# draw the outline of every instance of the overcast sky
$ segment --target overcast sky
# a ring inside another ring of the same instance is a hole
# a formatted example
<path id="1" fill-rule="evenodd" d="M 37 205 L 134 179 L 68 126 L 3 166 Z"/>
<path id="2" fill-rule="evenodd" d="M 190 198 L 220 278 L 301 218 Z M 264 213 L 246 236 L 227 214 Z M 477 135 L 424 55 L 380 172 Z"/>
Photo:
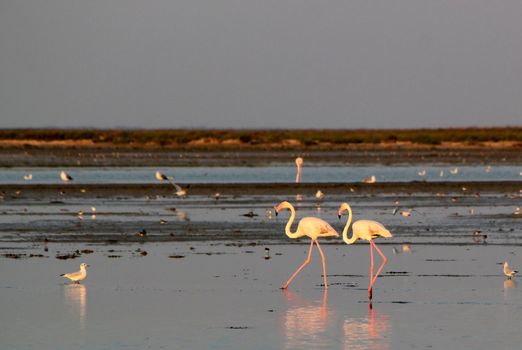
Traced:
<path id="1" fill-rule="evenodd" d="M 193 127 L 220 128 L 396 128 L 522 125 L 522 0 L 381 0 L 325 0 L 0 0 L 0 127 L 120 127 L 170 128 Z"/>

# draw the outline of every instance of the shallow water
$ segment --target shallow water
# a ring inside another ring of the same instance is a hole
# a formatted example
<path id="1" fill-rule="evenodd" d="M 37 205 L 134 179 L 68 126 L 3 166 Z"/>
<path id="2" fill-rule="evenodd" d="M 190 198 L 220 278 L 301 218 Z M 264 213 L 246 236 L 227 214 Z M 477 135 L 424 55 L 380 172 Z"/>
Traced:
<path id="1" fill-rule="evenodd" d="M 458 167 L 452 166 L 304 166 L 302 181 L 306 183 L 349 182 L 358 182 L 365 178 L 375 175 L 377 182 L 441 181 L 514 181 L 521 180 L 522 166 L 462 166 Z M 291 183 L 295 181 L 296 171 L 295 166 L 275 166 L 241 167 L 230 166 L 226 167 L 187 167 L 165 168 L 158 169 L 166 174 L 174 177 L 176 182 L 186 183 Z M 66 170 L 74 179 L 74 183 L 96 184 L 109 183 L 156 183 L 155 173 L 158 168 L 146 167 L 131 167 L 83 168 L 79 167 Z M 20 184 L 24 183 L 53 184 L 61 183 L 59 175 L 61 169 L 53 168 L 28 168 L 15 167 L 0 169 L 0 184 Z M 32 174 L 32 181 L 24 180 L 24 175 Z M 418 175 L 424 171 L 425 175 Z"/>
<path id="2" fill-rule="evenodd" d="M 505 281 L 498 263 L 507 259 L 514 265 L 521 265 L 522 247 L 494 246 L 418 246 L 408 253 L 392 254 L 393 245 L 382 246 L 383 252 L 390 258 L 383 277 L 378 279 L 374 288 L 373 308 L 369 308 L 367 293 L 369 255 L 367 243 L 348 246 L 323 245 L 327 260 L 329 288 L 327 296 L 323 295 L 320 259 L 315 250 L 311 263 L 295 280 L 286 294 L 278 288 L 306 257 L 307 245 L 270 245 L 271 259 L 264 260 L 264 246 L 232 246 L 204 243 L 172 243 L 110 246 L 102 245 L 50 244 L 46 253 L 40 245 L 11 243 L 1 250 L 44 254 L 52 257 L 12 260 L 3 258 L 0 267 L 0 347 L 8 349 L 162 349 L 246 349 L 390 349 L 431 348 L 516 349 L 521 342 L 522 292 L 518 281 Z M 79 263 L 84 261 L 92 265 L 84 285 L 67 285 L 58 274 L 78 269 Z M 84 248 L 95 250 L 79 259 L 63 261 L 52 258 L 55 253 Z M 141 257 L 136 251 L 137 247 L 149 253 Z M 172 260 L 171 255 L 180 255 L 185 257 Z"/>

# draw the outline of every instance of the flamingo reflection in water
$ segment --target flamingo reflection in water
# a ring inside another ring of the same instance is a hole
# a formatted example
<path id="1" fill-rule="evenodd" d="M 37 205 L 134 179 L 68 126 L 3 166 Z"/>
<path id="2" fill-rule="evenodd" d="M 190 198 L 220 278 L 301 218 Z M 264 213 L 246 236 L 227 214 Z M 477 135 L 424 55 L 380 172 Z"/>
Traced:
<path id="1" fill-rule="evenodd" d="M 329 328 L 336 326 L 334 311 L 328 308 L 327 303 L 327 289 L 323 290 L 323 296 L 322 301 L 312 301 L 301 297 L 285 288 L 284 293 L 289 305 L 288 309 L 282 315 L 281 323 L 286 339 L 285 349 L 322 348 L 328 348 L 332 346 L 332 336 L 328 335 L 330 331 L 336 331 Z"/>
<path id="2" fill-rule="evenodd" d="M 358 317 L 348 318 L 344 320 L 343 329 L 344 336 L 343 339 L 343 348 L 353 350 L 366 349 L 385 350 L 390 348 L 390 343 L 391 324 L 388 316 L 374 309 L 371 302 L 368 305 L 368 317 Z"/>

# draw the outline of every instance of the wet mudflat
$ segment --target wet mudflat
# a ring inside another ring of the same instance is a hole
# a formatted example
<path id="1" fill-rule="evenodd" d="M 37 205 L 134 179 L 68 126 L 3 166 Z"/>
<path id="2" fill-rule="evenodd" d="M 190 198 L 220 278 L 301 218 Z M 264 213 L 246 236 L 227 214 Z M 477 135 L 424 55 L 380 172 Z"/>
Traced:
<path id="1" fill-rule="evenodd" d="M 505 280 L 500 263 L 507 260 L 516 268 L 522 267 L 522 216 L 515 211 L 522 203 L 520 182 L 498 182 L 440 183 L 417 182 L 377 184 L 342 183 L 334 184 L 194 184 L 186 198 L 177 198 L 168 185 L 69 184 L 65 185 L 3 185 L 0 206 L 0 348 L 13 349 L 247 349 L 381 349 L 518 348 L 521 342 L 522 294 L 518 279 Z M 279 288 L 306 257 L 309 240 L 292 241 L 283 234 L 289 213 L 275 217 L 272 207 L 284 199 L 296 204 L 297 218 L 314 215 L 323 218 L 341 232 L 345 222 L 336 218 L 339 203 L 349 201 L 354 211 L 354 219 L 373 218 L 385 224 L 394 235 L 393 239 L 376 241 L 390 260 L 375 285 L 373 303 L 368 303 L 369 247 L 364 242 L 348 246 L 339 239 L 321 243 L 327 258 L 329 293 L 323 294 L 320 257 L 315 250 L 311 264 L 295 279 L 286 293 Z M 81 262 L 89 263 L 88 277 L 81 285 L 70 285 L 60 274 L 77 270 Z M 318 202 L 314 193 L 321 188 L 326 196 Z M 269 259 L 265 259 L 265 248 L 269 248 Z"/>
<path id="2" fill-rule="evenodd" d="M 383 245 L 383 252 L 390 258 L 385 273 L 376 283 L 371 308 L 367 298 L 369 252 L 367 244 L 345 245 L 323 245 L 327 258 L 329 288 L 327 295 L 323 293 L 319 254 L 314 252 L 311 263 L 297 278 L 286 293 L 278 288 L 306 257 L 307 245 L 263 244 L 252 245 L 247 242 L 168 242 L 156 243 L 109 245 L 68 243 L 47 244 L 47 252 L 40 243 L 7 243 L 1 250 L 45 255 L 39 258 L 2 259 L 0 270 L 1 344 L 4 349 L 141 349 L 145 348 L 288 349 L 386 349 L 517 348 L 522 338 L 519 325 L 522 321 L 522 290 L 517 280 L 505 280 L 498 262 L 508 259 L 514 263 L 521 261 L 522 247 L 480 245 L 466 246 L 420 245 L 403 252 L 401 244 Z M 79 262 L 87 262 L 91 265 L 87 279 L 80 285 L 68 285 L 58 274 L 78 269 Z M 93 251 L 73 260 L 54 259 L 55 254 L 76 249 Z M 264 259 L 264 247 L 270 247 L 270 259 Z M 149 253 L 140 255 L 138 249 Z"/>
<path id="3" fill-rule="evenodd" d="M 57 242 L 94 242 L 109 243 L 202 240 L 267 240 L 284 241 L 283 228 L 288 216 L 275 217 L 272 207 L 282 200 L 289 200 L 297 207 L 297 217 L 319 216 L 341 230 L 345 222 L 337 220 L 337 210 L 341 202 L 348 201 L 354 209 L 354 219 L 368 218 L 379 220 L 393 231 L 395 243 L 428 244 L 474 244 L 478 243 L 520 245 L 522 215 L 515 210 L 522 205 L 522 182 L 498 182 L 442 183 L 414 182 L 416 183 L 353 184 L 197 184 L 191 187 L 186 198 L 175 197 L 170 185 L 0 185 L 2 196 L 0 203 L 0 241 Z M 319 202 L 315 197 L 315 192 L 320 189 L 326 196 Z"/>

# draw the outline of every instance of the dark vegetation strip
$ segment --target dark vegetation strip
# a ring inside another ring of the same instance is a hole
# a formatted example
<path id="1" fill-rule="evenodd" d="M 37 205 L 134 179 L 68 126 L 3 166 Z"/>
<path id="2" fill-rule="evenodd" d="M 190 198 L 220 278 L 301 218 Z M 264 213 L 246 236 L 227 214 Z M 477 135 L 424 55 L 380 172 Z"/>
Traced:
<path id="1" fill-rule="evenodd" d="M 132 144 L 150 144 L 159 146 L 180 145 L 185 145 L 191 142 L 206 139 L 211 139 L 221 142 L 229 140 L 235 140 L 246 146 L 254 146 L 276 144 L 288 140 L 296 140 L 305 146 L 313 146 L 325 143 L 340 145 L 359 144 L 375 144 L 389 142 L 411 142 L 416 144 L 437 145 L 443 142 L 457 142 L 471 144 L 483 142 L 513 141 L 522 143 L 522 127 L 510 128 L 472 128 L 428 129 L 364 130 L 248 130 L 231 129 L 227 130 L 164 129 L 158 130 L 117 130 L 81 129 L 4 129 L 0 130 L 0 140 L 66 141 L 90 140 L 96 143 L 107 143 L 119 145 Z"/>

